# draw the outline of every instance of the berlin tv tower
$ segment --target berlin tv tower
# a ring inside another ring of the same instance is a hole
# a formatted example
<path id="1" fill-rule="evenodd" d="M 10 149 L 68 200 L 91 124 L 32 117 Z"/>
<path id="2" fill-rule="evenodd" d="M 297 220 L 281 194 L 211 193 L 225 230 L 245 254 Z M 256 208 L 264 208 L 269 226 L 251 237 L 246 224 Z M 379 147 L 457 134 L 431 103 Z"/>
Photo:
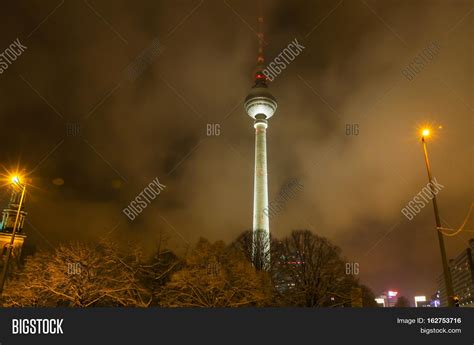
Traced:
<path id="1" fill-rule="evenodd" d="M 255 267 L 260 270 L 268 270 L 270 263 L 270 235 L 268 211 L 268 189 L 267 166 L 266 132 L 268 125 L 268 120 L 275 113 L 277 106 L 277 101 L 271 94 L 266 83 L 266 77 L 263 73 L 265 66 L 264 66 L 263 43 L 264 43 L 262 29 L 263 19 L 260 15 L 258 19 L 259 23 L 259 52 L 257 60 L 257 68 L 254 76 L 255 83 L 245 100 L 244 106 L 248 115 L 254 119 L 255 137 L 255 156 L 254 179 L 254 197 L 253 222 L 252 259 Z"/>

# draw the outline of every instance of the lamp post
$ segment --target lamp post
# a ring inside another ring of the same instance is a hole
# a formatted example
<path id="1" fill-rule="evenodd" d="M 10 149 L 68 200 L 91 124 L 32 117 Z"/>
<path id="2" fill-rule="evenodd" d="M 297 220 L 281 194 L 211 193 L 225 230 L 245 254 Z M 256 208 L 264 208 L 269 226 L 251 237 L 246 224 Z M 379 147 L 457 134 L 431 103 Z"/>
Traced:
<path id="1" fill-rule="evenodd" d="M 434 190 L 432 179 L 431 169 L 428 154 L 426 140 L 430 135 L 430 129 L 426 128 L 422 130 L 421 142 L 422 141 L 425 163 L 427 171 L 429 182 L 429 186 L 432 193 L 432 198 L 437 232 L 442 260 L 444 280 L 445 284 L 448 304 L 449 308 L 454 306 L 454 292 L 452 282 L 451 273 L 448 265 L 445 247 L 443 234 L 440 230 L 441 224 L 437 203 L 436 194 Z"/>
<path id="2" fill-rule="evenodd" d="M 7 249 L 6 257 L 0 278 L 0 297 L 3 293 L 4 286 L 8 272 L 9 264 L 11 259 L 14 243 L 15 237 L 19 222 L 21 210 L 23 203 L 25 195 L 26 189 L 26 184 L 21 182 L 20 177 L 16 176 L 12 176 L 11 180 L 13 188 L 17 187 L 21 188 L 21 194 L 16 215 L 12 232 L 10 242 Z"/>

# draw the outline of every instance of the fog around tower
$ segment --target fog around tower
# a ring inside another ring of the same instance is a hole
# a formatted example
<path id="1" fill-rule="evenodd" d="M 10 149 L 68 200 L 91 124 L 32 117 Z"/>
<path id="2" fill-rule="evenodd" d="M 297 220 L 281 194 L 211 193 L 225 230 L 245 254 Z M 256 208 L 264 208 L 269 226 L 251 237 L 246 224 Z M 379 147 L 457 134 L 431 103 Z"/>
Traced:
<path id="1" fill-rule="evenodd" d="M 80 238 L 95 239 L 113 229 L 126 240 L 140 240 L 150 251 L 162 230 L 170 237 L 170 244 L 179 250 L 201 237 L 230 241 L 252 226 L 254 135 L 253 122 L 243 109 L 243 100 L 250 89 L 257 54 L 256 15 L 254 6 L 237 1 L 215 2 L 186 1 L 94 2 L 69 2 L 60 6 L 43 25 L 36 27 L 59 3 L 52 1 L 36 1 L 32 4 L 8 4 L 2 14 L 2 32 L 16 32 L 18 36 L 1 35 L 0 47 L 7 47 L 17 36 L 29 48 L 0 78 L 0 115 L 3 143 L 0 158 L 5 168 L 19 163 L 33 170 L 34 187 L 27 196 L 28 239 L 39 247 Z M 441 269 L 431 207 L 427 207 L 410 222 L 399 212 L 427 183 L 416 127 L 427 122 L 443 127 L 429 146 L 434 174 L 445 187 L 439 194 L 440 213 L 446 226 L 459 227 L 472 201 L 473 30 L 472 1 L 440 2 L 312 1 L 267 1 L 265 5 L 266 55 L 269 62 L 296 37 L 306 49 L 269 86 L 279 105 L 275 115 L 270 119 L 267 134 L 270 202 L 290 180 L 297 178 L 304 187 L 270 222 L 271 234 L 280 238 L 295 229 L 309 229 L 340 245 L 349 261 L 360 262 L 361 276 L 376 292 L 393 286 L 408 295 L 434 290 Z M 155 201 L 131 223 L 121 210 L 156 177 L 167 187 Z M 410 81 L 402 72 L 431 42 L 439 42 L 439 53 Z M 126 71 L 141 53 L 157 41 L 163 50 L 135 80 Z M 467 233 L 446 242 L 449 258 L 467 246 L 471 234 Z M 220 124 L 220 136 L 207 136 L 207 125 Z M 346 125 L 358 125 L 359 135 L 346 135 Z M 78 122 L 81 134 L 72 137 L 67 129 Z M 4 189 L 2 201 L 7 202 L 8 194 Z"/>

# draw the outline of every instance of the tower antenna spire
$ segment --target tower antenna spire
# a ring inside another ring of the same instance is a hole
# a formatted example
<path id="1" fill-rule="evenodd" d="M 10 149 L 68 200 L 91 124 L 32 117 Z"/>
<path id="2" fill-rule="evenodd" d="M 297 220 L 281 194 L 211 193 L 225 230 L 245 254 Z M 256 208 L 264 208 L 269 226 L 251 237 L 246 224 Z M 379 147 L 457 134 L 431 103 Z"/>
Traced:
<path id="1" fill-rule="evenodd" d="M 263 30 L 263 26 L 264 20 L 262 12 L 262 0 L 259 0 L 259 14 L 257 19 L 258 21 L 258 31 L 257 35 L 258 41 L 258 48 L 257 63 L 256 70 L 254 75 L 256 84 L 261 83 L 265 84 L 266 78 L 262 71 L 265 69 L 264 42 L 265 43 Z"/>

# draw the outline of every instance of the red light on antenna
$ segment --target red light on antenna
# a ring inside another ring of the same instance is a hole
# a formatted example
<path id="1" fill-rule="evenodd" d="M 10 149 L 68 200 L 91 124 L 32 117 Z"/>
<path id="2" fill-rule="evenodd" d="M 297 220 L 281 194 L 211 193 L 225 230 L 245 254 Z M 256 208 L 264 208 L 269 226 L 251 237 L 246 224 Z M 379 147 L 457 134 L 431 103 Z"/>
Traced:
<path id="1" fill-rule="evenodd" d="M 255 79 L 264 80 L 266 79 L 265 75 L 261 73 L 257 73 L 255 77 L 257 78 Z"/>

